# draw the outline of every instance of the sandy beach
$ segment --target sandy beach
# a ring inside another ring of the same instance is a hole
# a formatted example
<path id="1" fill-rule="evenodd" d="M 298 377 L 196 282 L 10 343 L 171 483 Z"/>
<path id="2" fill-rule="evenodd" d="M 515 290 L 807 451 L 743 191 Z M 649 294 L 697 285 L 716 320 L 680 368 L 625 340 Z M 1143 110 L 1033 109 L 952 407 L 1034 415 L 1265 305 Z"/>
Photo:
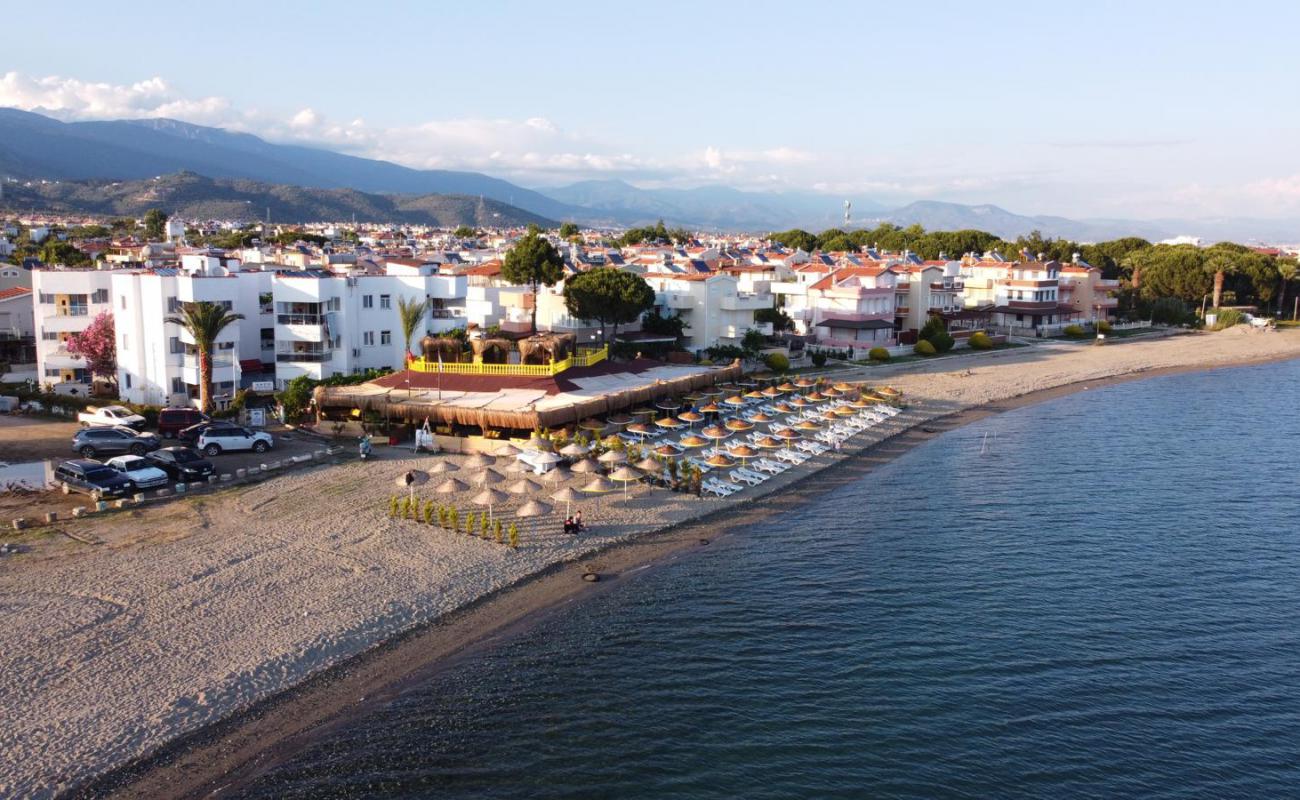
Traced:
<path id="1" fill-rule="evenodd" d="M 1141 338 L 1096 346 L 1053 342 L 974 356 L 834 372 L 835 379 L 890 383 L 906 392 L 907 412 L 857 437 L 847 446 L 727 499 L 700 499 L 644 487 L 582 504 L 591 532 L 575 540 L 559 531 L 559 518 L 520 521 L 520 550 L 387 515 L 395 475 L 432 463 L 429 456 L 339 465 L 290 474 L 257 485 L 73 523 L 100 543 L 92 546 L 57 534 L 32 541 L 30 551 L 0 562 L 0 744 L 0 797 L 52 797 L 165 748 L 167 758 L 87 790 L 153 797 L 207 793 L 231 774 L 264 768 L 280 749 L 343 716 L 374 705 L 471 644 L 503 633 L 541 610 L 616 584 L 618 573 L 700 544 L 711 534 L 849 481 L 931 435 L 918 426 L 947 429 L 973 416 L 1034 398 L 1135 376 L 1300 357 L 1300 332 L 1233 329 L 1220 333 Z M 611 579 L 592 585 L 579 580 L 584 563 Z M 459 497 L 420 495 L 469 509 L 472 490 Z M 508 520 L 524 498 L 512 497 L 498 512 Z M 189 748 L 168 745 L 201 729 Z M 778 492 L 780 503 L 753 500 Z M 799 480 L 821 469 L 817 482 Z M 473 470 L 455 474 L 472 483 Z"/>

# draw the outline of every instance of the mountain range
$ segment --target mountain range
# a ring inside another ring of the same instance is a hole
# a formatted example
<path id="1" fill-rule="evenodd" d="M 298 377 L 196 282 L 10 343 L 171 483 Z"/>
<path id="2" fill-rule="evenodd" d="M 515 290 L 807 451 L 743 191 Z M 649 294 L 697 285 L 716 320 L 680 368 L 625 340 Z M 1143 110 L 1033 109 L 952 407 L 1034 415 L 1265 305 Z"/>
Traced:
<path id="1" fill-rule="evenodd" d="M 235 179 L 215 179 L 190 172 L 179 173 L 135 181 L 53 181 L 6 185 L 0 207 L 21 210 L 38 209 L 57 213 L 138 217 L 156 206 L 184 219 L 253 221 L 268 213 L 273 222 L 348 221 L 388 222 L 445 227 L 464 225 L 487 227 L 519 226 L 534 223 L 547 227 L 558 225 L 555 221 L 497 201 L 462 195 L 429 194 L 423 195 L 373 194 L 350 189 L 327 189 Z"/>
<path id="2" fill-rule="evenodd" d="M 423 219 L 455 219 L 457 224 L 491 224 L 496 221 L 572 220 L 586 225 L 615 227 L 648 224 L 658 220 L 695 229 L 762 232 L 797 227 L 813 230 L 843 226 L 844 200 L 852 200 L 854 228 L 886 221 L 904 226 L 918 223 L 930 230 L 977 228 L 1008 238 L 1038 230 L 1048 236 L 1091 241 L 1134 235 L 1155 239 L 1184 234 L 1215 240 L 1226 238 L 1295 241 L 1300 221 L 1226 218 L 1194 220 L 1168 219 L 1145 221 L 1019 215 L 996 206 L 923 201 L 892 209 L 867 197 L 845 197 L 807 192 L 753 192 L 717 185 L 686 189 L 645 189 L 617 180 L 584 181 L 565 186 L 531 189 L 477 172 L 415 169 L 393 163 L 298 145 L 270 143 L 253 135 L 166 119 L 64 122 L 33 112 L 0 107 L 0 176 L 35 181 L 88 181 L 82 189 L 39 189 L 27 199 L 62 203 L 63 209 L 126 208 L 148 192 L 105 189 L 106 181 L 126 182 L 191 172 L 175 184 L 186 205 L 168 210 L 232 210 L 237 203 L 283 210 L 285 220 L 296 214 L 323 214 L 295 220 L 357 218 L 378 222 Z M 301 187 L 305 197 L 296 201 L 291 187 Z"/>

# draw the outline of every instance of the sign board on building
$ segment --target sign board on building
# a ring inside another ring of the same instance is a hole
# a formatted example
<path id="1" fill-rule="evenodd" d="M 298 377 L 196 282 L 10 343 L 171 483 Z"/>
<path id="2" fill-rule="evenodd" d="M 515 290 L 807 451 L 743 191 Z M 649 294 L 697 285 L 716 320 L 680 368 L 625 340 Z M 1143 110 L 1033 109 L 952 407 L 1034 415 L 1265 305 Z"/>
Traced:
<path id="1" fill-rule="evenodd" d="M 251 383 L 251 390 L 255 392 L 274 392 L 274 381 L 255 381 Z"/>
<path id="2" fill-rule="evenodd" d="M 261 408 L 252 408 L 248 409 L 249 425 L 253 427 L 264 427 L 266 423 L 265 409 Z"/>

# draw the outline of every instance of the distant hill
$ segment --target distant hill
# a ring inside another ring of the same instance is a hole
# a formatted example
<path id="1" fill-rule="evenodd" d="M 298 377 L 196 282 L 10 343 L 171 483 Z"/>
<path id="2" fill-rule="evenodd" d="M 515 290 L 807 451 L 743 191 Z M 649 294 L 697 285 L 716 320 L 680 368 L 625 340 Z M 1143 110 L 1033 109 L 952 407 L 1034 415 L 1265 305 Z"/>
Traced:
<path id="1" fill-rule="evenodd" d="M 482 196 L 553 220 L 577 216 L 584 212 L 530 190 L 478 173 L 441 170 L 418 170 L 383 161 L 356 157 L 313 148 L 269 143 L 255 136 L 165 119 L 103 121 L 64 123 L 39 114 L 0 107 L 0 175 L 28 179 L 69 180 L 133 180 L 186 171 L 221 179 L 247 179 L 271 183 L 330 189 L 348 188 L 371 193 L 429 194 Z"/>
<path id="2" fill-rule="evenodd" d="M 539 190 L 566 205 L 583 207 L 592 215 L 607 214 L 611 221 L 631 225 L 643 225 L 661 219 L 671 225 L 729 230 L 767 231 L 795 227 L 823 228 L 842 224 L 844 197 L 803 192 L 748 192 L 721 185 L 704 186 L 690 189 L 642 189 L 619 180 L 598 180 Z M 855 216 L 882 210 L 883 206 L 864 198 L 853 199 Z"/>
<path id="3" fill-rule="evenodd" d="M 1037 230 L 1047 236 L 1070 239 L 1076 241 L 1098 241 L 1130 236 L 1139 236 L 1150 239 L 1168 238 L 1176 233 L 1158 223 L 1117 220 L 1077 220 L 1053 216 L 1027 216 L 1016 214 L 994 205 L 971 205 L 934 201 L 919 201 L 877 216 L 866 224 L 888 222 L 905 227 L 916 223 L 929 230 L 950 230 L 977 229 L 1011 239 Z"/>
<path id="4" fill-rule="evenodd" d="M 6 184 L 0 209 L 112 216 L 138 216 L 154 206 L 189 220 L 263 220 L 269 207 L 272 222 L 297 223 L 323 221 L 387 222 L 444 226 L 513 226 L 534 223 L 547 227 L 558 224 L 546 218 L 500 202 L 461 195 L 426 194 L 422 195 L 374 194 L 348 189 L 325 189 L 234 179 L 214 179 L 187 171 L 154 179 L 118 182 L 96 181 L 66 181 L 30 185 Z"/>

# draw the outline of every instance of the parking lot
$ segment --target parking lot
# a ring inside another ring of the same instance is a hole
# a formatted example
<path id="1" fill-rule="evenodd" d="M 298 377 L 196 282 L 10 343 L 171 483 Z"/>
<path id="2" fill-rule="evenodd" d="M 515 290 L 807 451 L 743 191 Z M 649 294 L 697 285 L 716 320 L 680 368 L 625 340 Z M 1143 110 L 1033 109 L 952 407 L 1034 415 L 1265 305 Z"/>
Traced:
<path id="1" fill-rule="evenodd" d="M 66 512 L 74 506 L 87 504 L 86 495 L 74 495 L 68 498 L 45 496 L 23 492 L 4 492 L 8 474 L 26 479 L 43 474 L 49 479 L 60 462 L 80 457 L 72 450 L 72 437 L 81 427 L 75 422 L 28 416 L 0 415 L 0 523 L 7 524 L 10 519 L 22 516 L 32 516 L 35 509 Z M 311 453 L 325 446 L 320 439 L 278 426 L 264 429 L 274 436 L 274 448 L 265 454 L 249 452 L 229 452 L 210 458 L 217 473 L 235 473 L 240 470 Z M 176 440 L 164 439 L 163 447 L 179 444 Z"/>

